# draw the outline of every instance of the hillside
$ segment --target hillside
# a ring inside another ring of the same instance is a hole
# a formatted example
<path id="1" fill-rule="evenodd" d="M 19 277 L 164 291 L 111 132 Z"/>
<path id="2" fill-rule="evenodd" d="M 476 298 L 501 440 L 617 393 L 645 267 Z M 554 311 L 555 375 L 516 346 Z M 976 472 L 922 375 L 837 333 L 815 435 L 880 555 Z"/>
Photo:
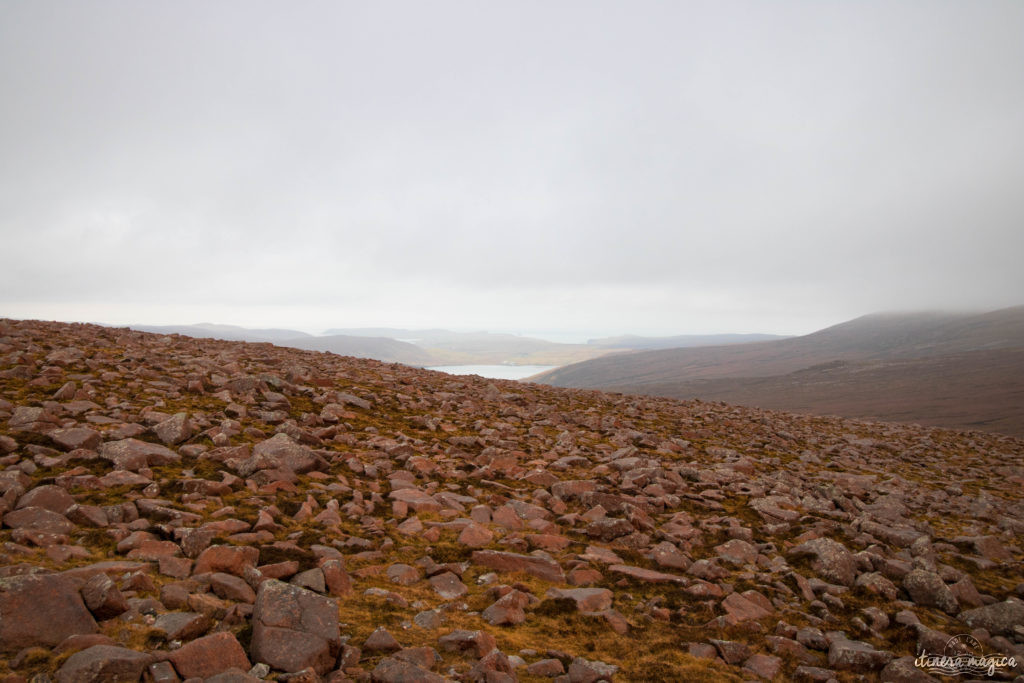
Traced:
<path id="1" fill-rule="evenodd" d="M 1024 436 L 1024 408 L 1020 399 L 1024 389 L 1024 364 L 1019 349 L 1024 349 L 1024 306 L 979 315 L 930 313 L 869 315 L 801 337 L 740 345 L 644 352 L 608 357 L 552 370 L 535 379 L 557 386 L 583 387 L 684 398 L 701 398 L 783 409 L 875 419 L 920 422 L 940 426 L 985 428 Z"/>
<path id="2" fill-rule="evenodd" d="M 649 350 L 742 344 L 761 341 L 769 341 L 789 338 L 782 335 L 760 334 L 708 334 L 706 335 L 681 335 L 657 337 L 650 337 L 630 335 L 592 339 L 588 340 L 587 345 L 604 348 L 631 350 Z"/>
<path id="3" fill-rule="evenodd" d="M 58 681 L 179 680 L 541 681 L 560 675 L 567 681 L 915 680 L 914 656 L 922 650 L 941 653 L 953 634 L 972 632 L 985 650 L 1024 659 L 1024 548 L 1024 441 L 1004 436 L 806 416 L 712 403 L 619 395 L 435 373 L 401 365 L 257 344 L 151 334 L 96 326 L 4 320 L 0 330 L 0 675 Z"/>

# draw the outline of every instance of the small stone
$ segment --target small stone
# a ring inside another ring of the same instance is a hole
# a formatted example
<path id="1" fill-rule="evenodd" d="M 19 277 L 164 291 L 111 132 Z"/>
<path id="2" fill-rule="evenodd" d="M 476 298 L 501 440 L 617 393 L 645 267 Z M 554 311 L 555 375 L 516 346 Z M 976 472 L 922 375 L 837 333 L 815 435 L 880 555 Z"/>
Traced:
<path id="1" fill-rule="evenodd" d="M 213 621 L 208 617 L 200 613 L 190 612 L 169 612 L 158 616 L 153 624 L 153 628 L 162 633 L 165 640 L 190 641 L 203 635 L 211 628 Z"/>
<path id="2" fill-rule="evenodd" d="M 877 650 L 866 643 L 849 639 L 843 634 L 839 632 L 830 632 L 828 635 L 831 642 L 828 654 L 828 663 L 829 667 L 840 670 L 848 670 L 857 673 L 866 673 L 870 671 L 881 669 L 894 658 L 891 652 Z"/>
<path id="3" fill-rule="evenodd" d="M 147 667 L 153 660 L 152 656 L 122 647 L 106 645 L 96 645 L 71 655 L 56 673 L 56 683 L 103 683 L 107 681 L 138 681 Z"/>
<path id="4" fill-rule="evenodd" d="M 938 574 L 921 569 L 914 569 L 904 577 L 903 586 L 915 604 L 925 607 L 935 607 L 949 614 L 954 615 L 959 611 L 959 606 L 955 597 L 950 589 Z"/>
<path id="5" fill-rule="evenodd" d="M 888 683 L 928 683 L 937 680 L 928 674 L 915 664 L 915 656 L 908 656 L 895 659 L 883 668 L 879 675 L 879 680 Z"/>
<path id="6" fill-rule="evenodd" d="M 547 591 L 547 597 L 558 599 L 570 599 L 574 601 L 578 610 L 582 612 L 598 612 L 609 609 L 612 603 L 613 594 L 610 590 L 601 588 L 587 588 L 565 589 L 552 588 Z"/>
<path id="7" fill-rule="evenodd" d="M 899 594 L 898 588 L 890 580 L 880 573 L 874 572 L 870 572 L 859 575 L 855 581 L 855 586 L 864 589 L 889 601 L 896 600 Z"/>
<path id="8" fill-rule="evenodd" d="M 472 563 L 503 572 L 513 572 L 522 571 L 541 579 L 555 583 L 564 583 L 565 578 L 562 570 L 558 563 L 548 558 L 535 555 L 522 555 L 506 552 L 489 550 L 473 551 L 472 558 Z"/>
<path id="9" fill-rule="evenodd" d="M 319 568 L 314 568 L 297 574 L 290 579 L 289 583 L 323 594 L 327 592 L 327 587 L 324 572 Z"/>
<path id="10" fill-rule="evenodd" d="M 477 658 L 482 657 L 496 647 L 496 642 L 492 635 L 482 631 L 455 630 L 439 638 L 438 642 L 441 649 L 450 652 L 465 653 Z"/>
<path id="11" fill-rule="evenodd" d="M 1015 626 L 1024 624 L 1024 602 L 1014 598 L 1010 598 L 1005 601 L 996 603 L 962 612 L 959 616 L 960 620 L 974 628 L 984 628 L 991 634 L 996 635 L 1013 636 Z"/>
<path id="12" fill-rule="evenodd" d="M 719 640 L 711 639 L 710 643 L 715 646 L 723 660 L 728 664 L 738 666 L 749 658 L 751 654 L 749 647 L 743 642 Z"/>
<path id="13" fill-rule="evenodd" d="M 515 625 L 523 622 L 526 618 L 524 608 L 529 604 L 530 598 L 527 594 L 517 590 L 513 590 L 500 598 L 481 613 L 481 617 L 491 625 Z"/>
<path id="14" fill-rule="evenodd" d="M 210 588 L 218 597 L 237 602 L 242 602 L 251 604 L 255 602 L 255 593 L 250 585 L 240 577 L 222 572 L 216 572 L 209 576 Z"/>
<path id="15" fill-rule="evenodd" d="M 420 581 L 420 574 L 417 569 L 407 564 L 397 563 L 388 567 L 386 574 L 391 581 L 399 585 L 408 586 Z"/>
<path id="16" fill-rule="evenodd" d="M 845 546 L 829 538 L 818 538 L 803 543 L 793 548 L 786 554 L 789 559 L 797 559 L 803 557 L 812 557 L 811 567 L 820 577 L 844 586 L 853 586 L 856 578 L 856 561 L 854 557 Z"/>
<path id="17" fill-rule="evenodd" d="M 328 594 L 332 596 L 339 597 L 348 595 L 353 591 L 351 579 L 345 570 L 343 562 L 337 559 L 328 559 L 321 562 L 320 568 L 324 575 L 324 579 Z"/>
<path id="18" fill-rule="evenodd" d="M 167 419 L 153 427 L 153 430 L 162 443 L 168 446 L 179 444 L 189 439 L 194 434 L 194 429 L 190 420 L 186 412 L 180 412 Z"/>
<path id="19" fill-rule="evenodd" d="M 537 676 L 553 678 L 566 672 L 561 660 L 550 658 L 537 661 L 527 666 L 526 669 L 527 673 L 533 676 Z"/>
<path id="20" fill-rule="evenodd" d="M 151 663 L 148 667 L 149 676 L 153 683 L 180 683 L 180 679 L 171 662 L 165 660 Z"/>
<path id="21" fill-rule="evenodd" d="M 98 621 L 110 619 L 118 616 L 129 609 L 127 602 L 112 579 L 105 574 L 99 572 L 86 582 L 81 588 L 81 592 L 86 605 Z"/>
<path id="22" fill-rule="evenodd" d="M 767 680 L 773 680 L 778 674 L 781 668 L 782 662 L 780 657 L 760 654 L 754 654 L 744 662 L 743 668 L 752 672 L 760 678 Z"/>
<path id="23" fill-rule="evenodd" d="M 60 515 L 66 515 L 69 509 L 75 505 L 75 500 L 64 488 L 53 485 L 41 485 L 33 488 L 19 498 L 14 508 L 19 509 L 31 507 L 41 508 Z"/>
<path id="24" fill-rule="evenodd" d="M 413 622 L 421 628 L 428 629 L 436 629 L 442 624 L 443 620 L 439 612 L 435 610 L 427 610 L 414 615 Z"/>
<path id="25" fill-rule="evenodd" d="M 458 542 L 464 545 L 475 548 L 487 546 L 494 540 L 494 533 L 487 528 L 477 523 L 470 523 L 463 529 L 458 538 Z"/>
<path id="26" fill-rule="evenodd" d="M 618 671 L 618 667 L 599 661 L 587 660 L 581 657 L 577 657 L 572 660 L 568 670 L 568 675 L 570 683 L 595 683 L 598 681 L 612 681 L 614 676 Z"/>
<path id="27" fill-rule="evenodd" d="M 430 577 L 429 581 L 434 590 L 443 598 L 447 600 L 452 600 L 460 598 L 468 593 L 468 589 L 462 582 L 457 575 L 451 572 L 447 572 Z"/>
<path id="28" fill-rule="evenodd" d="M 207 548 L 198 556 L 193 570 L 194 574 L 201 574 L 211 572 L 225 572 L 239 577 L 243 576 L 246 567 L 255 567 L 259 557 L 259 549 L 254 547 L 241 546 L 215 545 Z"/>
<path id="29" fill-rule="evenodd" d="M 198 677 L 207 678 L 232 668 L 247 671 L 251 665 L 241 645 L 231 632 L 220 632 L 198 638 L 171 652 L 169 658 L 179 673 L 186 678 Z"/>
<path id="30" fill-rule="evenodd" d="M 722 606 L 727 612 L 727 619 L 729 623 L 734 625 L 744 621 L 761 619 L 772 614 L 772 611 L 745 596 L 735 593 L 731 593 L 721 602 Z"/>
<path id="31" fill-rule="evenodd" d="M 837 679 L 837 674 L 834 670 L 818 667 L 802 665 L 795 668 L 793 677 L 795 681 L 814 683 L 827 683 Z"/>
<path id="32" fill-rule="evenodd" d="M 396 657 L 384 657 L 370 674 L 370 680 L 376 683 L 445 683 L 448 679 L 407 661 L 402 660 Z"/>
<path id="33" fill-rule="evenodd" d="M 383 652 L 395 652 L 402 649 L 401 645 L 384 627 L 378 627 L 367 638 L 362 647 L 363 652 L 372 652 L 376 653 Z"/>
<path id="34" fill-rule="evenodd" d="M 72 635 L 65 639 L 57 646 L 53 650 L 53 654 L 62 654 L 66 652 L 76 652 L 97 645 L 108 645 L 115 646 L 118 644 L 107 636 L 99 633 L 92 634 Z"/>

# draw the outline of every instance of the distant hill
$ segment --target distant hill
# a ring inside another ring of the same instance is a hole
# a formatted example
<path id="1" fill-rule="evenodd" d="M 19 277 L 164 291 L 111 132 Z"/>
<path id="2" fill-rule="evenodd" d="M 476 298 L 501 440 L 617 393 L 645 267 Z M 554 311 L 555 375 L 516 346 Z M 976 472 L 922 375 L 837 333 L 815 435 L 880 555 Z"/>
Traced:
<path id="1" fill-rule="evenodd" d="M 428 351 L 434 359 L 433 365 L 483 364 L 560 365 L 590 359 L 610 353 L 613 349 L 580 344 L 567 344 L 510 334 L 483 332 L 457 332 L 439 329 L 418 330 L 395 328 L 356 328 L 328 330 L 328 332 L 356 336 L 380 334 L 394 339 L 407 340 Z"/>
<path id="2" fill-rule="evenodd" d="M 458 334 L 447 330 L 439 329 L 415 330 L 417 329 L 381 327 L 379 328 L 334 328 L 324 331 L 325 336 L 343 335 L 352 336 L 384 337 L 398 339 L 416 339 L 440 335 Z"/>
<path id="3" fill-rule="evenodd" d="M 426 349 L 443 364 L 510 364 L 565 365 L 624 351 L 703 346 L 717 344 L 735 344 L 786 338 L 778 335 L 752 334 L 686 335 L 663 337 L 648 337 L 629 335 L 588 340 L 587 344 L 569 344 L 516 335 L 485 332 L 457 332 L 439 329 L 367 328 L 328 329 L 327 334 L 341 334 L 355 336 L 379 336 L 408 341 Z"/>
<path id="4" fill-rule="evenodd" d="M 980 314 L 952 313 L 894 313 L 867 315 L 802 337 L 740 345 L 640 352 L 606 357 L 556 369 L 538 376 L 534 380 L 562 387 L 590 388 L 673 397 L 718 400 L 770 408 L 887 420 L 920 422 L 940 426 L 985 428 L 1024 436 L 1024 306 Z"/>
<path id="5" fill-rule="evenodd" d="M 536 365 L 561 366 L 636 349 L 674 347 L 678 345 L 693 345 L 715 340 L 721 343 L 737 343 L 764 338 L 775 338 L 771 335 L 715 335 L 666 337 L 662 338 L 630 336 L 594 340 L 586 344 L 568 344 L 510 334 L 483 332 L 457 332 L 441 329 L 371 328 L 337 328 L 329 330 L 324 336 L 316 336 L 290 329 L 252 329 L 231 325 L 201 323 L 193 325 L 133 325 L 131 329 L 162 334 L 180 334 L 191 337 L 267 343 L 309 350 L 329 351 L 337 354 L 419 366 L 462 365 Z"/>
<path id="6" fill-rule="evenodd" d="M 762 341 L 769 341 L 790 338 L 784 335 L 758 334 L 711 334 L 709 335 L 683 335 L 660 337 L 649 337 L 630 335 L 592 339 L 586 344 L 602 348 L 644 350 L 696 347 L 741 344 Z"/>

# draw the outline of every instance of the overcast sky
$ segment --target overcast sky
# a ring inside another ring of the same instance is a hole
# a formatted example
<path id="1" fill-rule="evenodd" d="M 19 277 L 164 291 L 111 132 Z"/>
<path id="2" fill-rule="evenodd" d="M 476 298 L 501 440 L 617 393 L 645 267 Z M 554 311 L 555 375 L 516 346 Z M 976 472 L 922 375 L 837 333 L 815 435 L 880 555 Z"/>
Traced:
<path id="1" fill-rule="evenodd" d="M 875 310 L 924 308 L 991 309 L 1024 302 L 1024 1 L 802 2 L 557 2 L 125 2 L 4 0 L 0 7 L 0 316 L 128 323 L 215 322 L 321 331 L 330 327 L 427 326 L 554 334 L 758 332 L 803 333 Z"/>

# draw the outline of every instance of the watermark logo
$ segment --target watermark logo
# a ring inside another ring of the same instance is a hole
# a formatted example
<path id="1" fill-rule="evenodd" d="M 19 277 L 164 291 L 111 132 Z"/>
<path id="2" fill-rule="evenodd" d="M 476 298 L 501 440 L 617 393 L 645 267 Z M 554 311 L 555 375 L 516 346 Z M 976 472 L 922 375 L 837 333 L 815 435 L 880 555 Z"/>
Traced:
<path id="1" fill-rule="evenodd" d="M 928 673 L 946 676 L 993 676 L 1002 669 L 1012 670 L 1018 665 L 1014 657 L 996 653 L 985 654 L 979 641 L 968 633 L 952 637 L 947 643 L 942 654 L 922 652 L 915 660 L 915 666 L 924 670 Z"/>

